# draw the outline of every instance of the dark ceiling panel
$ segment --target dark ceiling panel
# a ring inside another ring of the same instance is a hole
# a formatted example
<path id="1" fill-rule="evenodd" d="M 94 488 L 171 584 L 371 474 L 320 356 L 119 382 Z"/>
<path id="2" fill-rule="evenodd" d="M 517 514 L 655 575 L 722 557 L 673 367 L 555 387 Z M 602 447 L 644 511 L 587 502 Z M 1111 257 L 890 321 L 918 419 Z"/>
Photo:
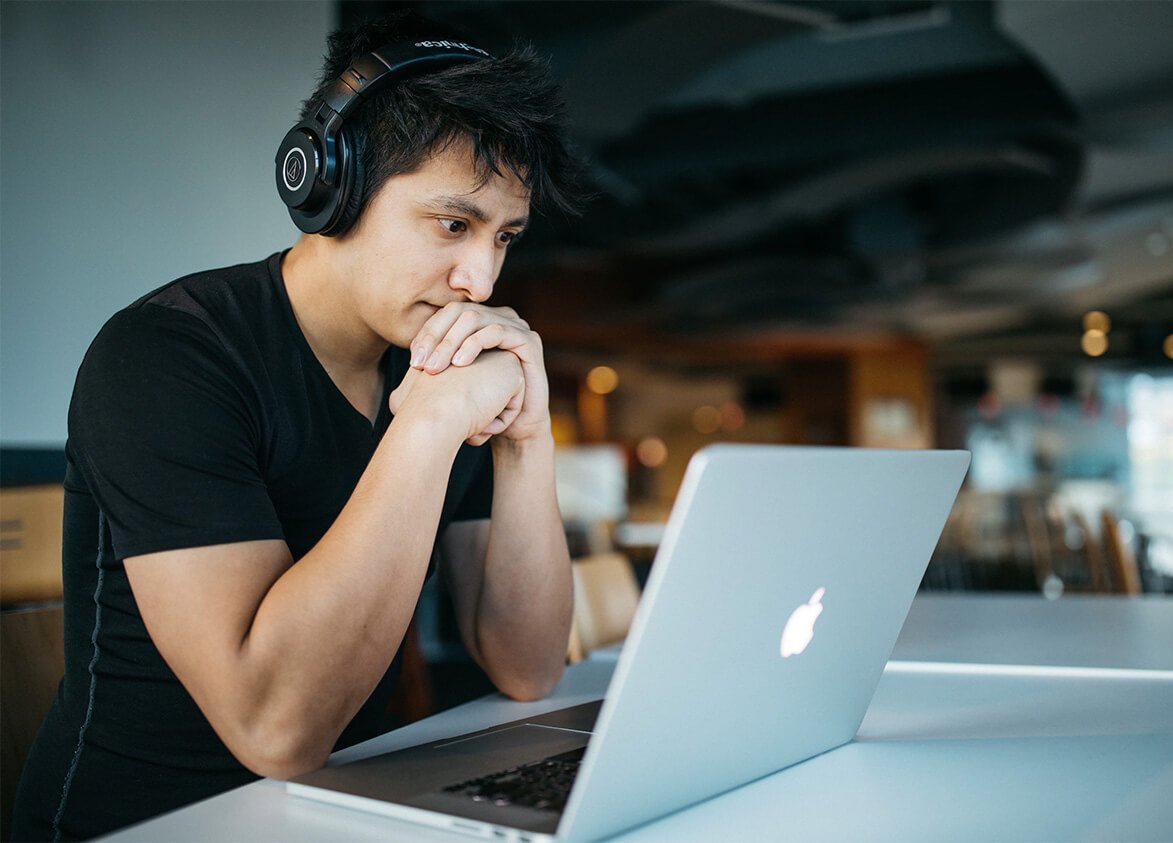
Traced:
<path id="1" fill-rule="evenodd" d="M 1154 87 L 1153 79 L 1173 78 L 1170 56 L 1126 54 L 1130 40 L 1149 53 L 1155 42 L 1147 30 L 1169 15 L 1127 7 L 1110 33 L 1116 62 L 1095 53 L 1093 26 L 1105 27 L 1105 1 L 1074 4 L 966 2 L 530 2 L 435 0 L 421 3 L 341 3 L 344 23 L 406 5 L 463 29 L 478 42 L 500 52 L 519 37 L 536 43 L 563 82 L 576 143 L 588 161 L 597 196 L 580 219 L 539 222 L 505 271 L 512 295 L 561 320 L 550 331 L 570 341 L 605 323 L 647 340 L 674 334 L 755 335 L 770 327 L 850 330 L 863 313 L 868 328 L 947 341 L 967 335 L 985 311 L 1017 307 L 1016 325 L 1040 325 L 1071 319 L 1060 293 L 1072 284 L 1102 286 L 1107 303 L 1143 299 L 1173 288 L 1173 252 L 1122 258 L 1133 238 L 1159 252 L 1156 236 L 1173 241 L 1173 173 L 1146 180 L 1119 146 L 1142 130 L 1148 162 L 1173 150 L 1173 88 Z M 1093 219 L 1080 201 L 1089 179 L 1114 205 Z M 1084 131 L 1089 104 L 1071 98 L 1080 89 L 1095 92 L 1095 136 Z M 1071 58 L 1082 50 L 1105 71 L 1099 85 Z M 1126 112 L 1112 132 L 1104 110 L 1113 96 Z M 1139 317 L 1138 335 L 1162 330 Z M 1124 106 L 1143 99 L 1143 121 Z M 576 310 L 560 306 L 569 297 L 582 303 Z M 607 335 L 622 350 L 622 331 Z M 1037 6 L 1065 6 L 1063 16 Z"/>

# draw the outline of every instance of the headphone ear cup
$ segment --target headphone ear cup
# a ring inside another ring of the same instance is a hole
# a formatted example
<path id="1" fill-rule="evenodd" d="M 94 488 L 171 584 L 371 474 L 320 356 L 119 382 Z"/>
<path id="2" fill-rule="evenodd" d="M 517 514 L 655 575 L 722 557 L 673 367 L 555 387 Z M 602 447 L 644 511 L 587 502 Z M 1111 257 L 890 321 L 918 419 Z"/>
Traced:
<path id="1" fill-rule="evenodd" d="M 304 124 L 300 124 L 286 133 L 275 156 L 277 189 L 282 200 L 289 208 L 311 213 L 319 207 L 324 198 L 325 189 L 320 180 L 322 161 L 317 136 Z"/>
<path id="2" fill-rule="evenodd" d="M 357 219 L 363 205 L 365 181 L 365 170 L 362 158 L 362 150 L 353 142 L 348 130 L 344 127 L 341 133 L 340 141 L 347 147 L 344 162 L 345 169 L 341 176 L 343 188 L 339 199 L 341 207 L 337 220 L 325 233 L 330 236 L 340 236 L 349 231 Z"/>
<path id="3" fill-rule="evenodd" d="M 338 222 L 343 204 L 351 190 L 353 178 L 353 168 L 348 140 L 344 131 L 339 134 L 333 150 L 323 156 L 328 159 L 331 153 L 334 157 L 333 163 L 327 160 L 323 166 L 328 167 L 332 164 L 336 173 L 333 185 L 326 185 L 320 178 L 315 180 L 315 190 L 314 201 L 301 208 L 289 207 L 289 214 L 296 226 L 305 233 L 332 236 L 338 233 Z"/>

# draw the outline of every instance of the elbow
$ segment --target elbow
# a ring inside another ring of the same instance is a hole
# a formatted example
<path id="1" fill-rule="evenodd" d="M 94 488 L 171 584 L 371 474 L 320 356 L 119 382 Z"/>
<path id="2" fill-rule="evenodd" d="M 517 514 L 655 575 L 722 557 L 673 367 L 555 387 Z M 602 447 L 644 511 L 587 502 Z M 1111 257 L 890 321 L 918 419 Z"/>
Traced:
<path id="1" fill-rule="evenodd" d="M 541 699 L 549 695 L 561 678 L 564 668 L 564 663 L 558 663 L 551 668 L 541 672 L 535 671 L 525 675 L 518 675 L 496 679 L 495 683 L 501 692 L 515 701 L 524 702 L 529 702 Z"/>
<path id="2" fill-rule="evenodd" d="M 561 679 L 566 666 L 566 642 L 569 636 L 568 628 L 563 634 L 525 638 L 518 635 L 491 634 L 486 629 L 477 637 L 475 648 L 470 647 L 474 659 L 501 693 L 516 701 L 527 702 L 537 700 L 549 695 Z"/>
<path id="3" fill-rule="evenodd" d="M 238 761 L 250 771 L 260 776 L 284 780 L 318 769 L 324 765 L 328 759 L 333 742 L 324 740 L 319 736 L 308 734 L 305 729 L 256 726 L 239 734 L 228 746 Z"/>
<path id="4" fill-rule="evenodd" d="M 238 760 L 249 770 L 259 776 L 282 780 L 287 780 L 312 771 L 324 766 L 326 758 L 315 755 L 290 753 L 286 754 L 260 751 L 245 756 L 237 755 Z"/>

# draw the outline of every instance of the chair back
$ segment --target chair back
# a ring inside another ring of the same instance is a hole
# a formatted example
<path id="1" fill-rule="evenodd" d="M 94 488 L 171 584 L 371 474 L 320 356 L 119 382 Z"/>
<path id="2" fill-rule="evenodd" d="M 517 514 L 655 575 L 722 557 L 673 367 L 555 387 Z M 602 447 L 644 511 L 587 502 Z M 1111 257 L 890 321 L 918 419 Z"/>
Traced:
<path id="1" fill-rule="evenodd" d="M 59 600 L 62 594 L 62 531 L 64 500 L 64 488 L 59 485 L 12 487 L 0 489 L 0 605 L 9 606 L 22 603 Z"/>
<path id="2" fill-rule="evenodd" d="M 1143 591 L 1138 564 L 1131 545 L 1123 538 L 1118 519 L 1110 510 L 1103 510 L 1101 517 L 1102 537 L 1112 582 L 1112 590 L 1117 594 L 1138 595 Z"/>
<path id="3" fill-rule="evenodd" d="M 627 557 L 620 553 L 602 553 L 573 560 L 574 598 L 573 626 L 568 654 L 570 661 L 578 661 L 595 649 L 622 641 L 627 635 L 640 598 L 640 589 Z"/>

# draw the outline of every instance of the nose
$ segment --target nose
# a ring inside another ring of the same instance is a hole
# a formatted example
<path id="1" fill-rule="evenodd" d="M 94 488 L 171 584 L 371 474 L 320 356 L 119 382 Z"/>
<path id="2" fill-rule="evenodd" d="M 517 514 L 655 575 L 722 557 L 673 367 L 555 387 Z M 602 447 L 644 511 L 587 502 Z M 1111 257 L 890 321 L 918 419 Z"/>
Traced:
<path id="1" fill-rule="evenodd" d="M 462 251 L 456 264 L 452 267 L 449 277 L 449 286 L 454 290 L 461 292 L 471 301 L 479 303 L 488 299 L 491 295 L 500 267 L 498 256 L 499 250 L 492 246 L 471 245 Z"/>

